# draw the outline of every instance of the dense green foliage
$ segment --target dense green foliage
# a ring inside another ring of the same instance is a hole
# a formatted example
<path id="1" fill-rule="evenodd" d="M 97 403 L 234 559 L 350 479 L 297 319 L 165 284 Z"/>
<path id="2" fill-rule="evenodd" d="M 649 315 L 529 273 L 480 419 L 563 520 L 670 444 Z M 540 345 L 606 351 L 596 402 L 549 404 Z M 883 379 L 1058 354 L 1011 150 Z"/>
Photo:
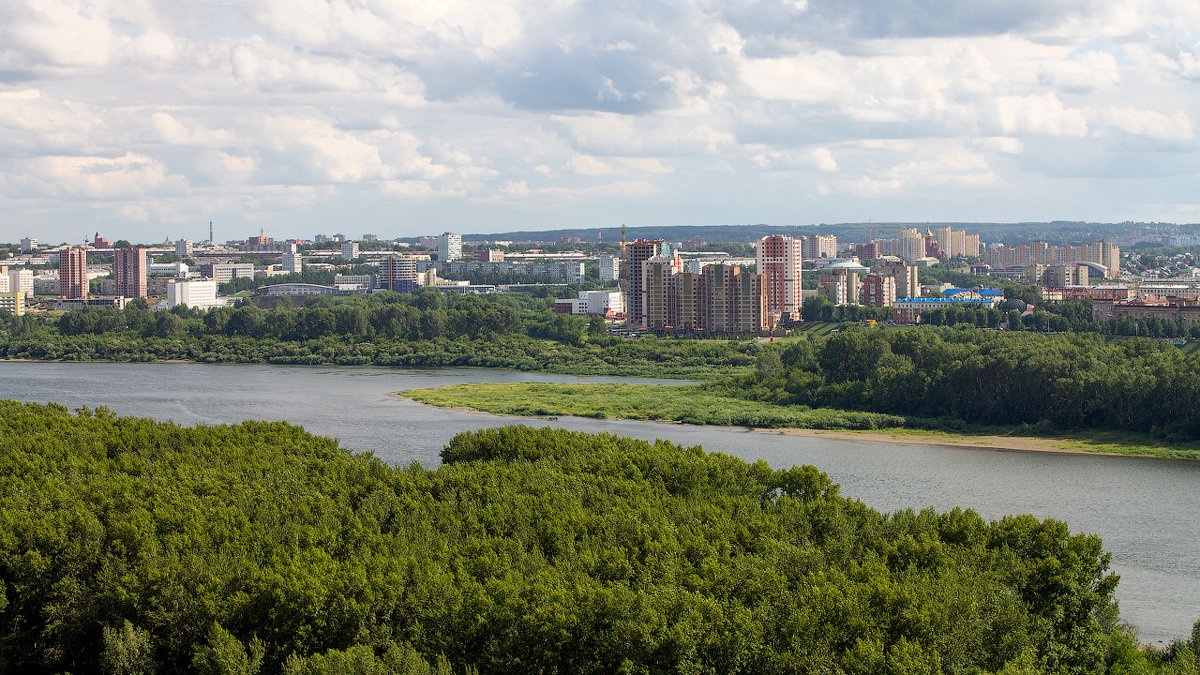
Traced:
<path id="1" fill-rule="evenodd" d="M 1200 358 L 1155 341 L 1140 339 L 1109 341 L 1089 335 L 1041 336 L 973 330 L 928 329 L 890 330 L 851 327 L 826 338 L 798 338 L 780 351 L 772 350 L 761 355 L 755 373 L 712 386 L 729 394 L 783 403 L 944 419 L 947 424 L 1027 425 L 1035 429 L 1104 429 L 1150 433 L 1167 439 L 1192 440 L 1200 437 Z"/>
<path id="2" fill-rule="evenodd" d="M 1120 628 L 1111 598 L 1116 582 L 1097 536 L 1071 535 L 1062 522 L 1019 515 L 988 524 L 972 511 L 879 513 L 839 494 L 837 486 L 811 466 L 782 470 L 668 443 L 513 427 L 460 434 L 443 451 L 444 466 L 394 468 L 283 423 L 187 428 L 93 411 L 0 402 L 0 670 L 8 672 L 399 672 L 563 673 L 666 672 L 736 673 L 1139 672 L 1168 657 L 1179 667 L 1194 666 L 1193 641 L 1148 658 Z"/>
<path id="3" fill-rule="evenodd" d="M 552 313 L 552 299 L 526 294 L 447 296 L 432 290 L 410 295 L 383 293 L 360 296 L 312 298 L 298 309 L 282 298 L 276 308 L 264 309 L 251 305 L 200 312 L 179 308 L 163 313 L 134 308 L 64 312 L 54 326 L 22 323 L 22 331 L 9 330 L 0 343 L 0 358 L 136 361 L 172 359 L 214 362 L 404 366 L 409 367 L 464 366 L 497 367 L 567 373 L 709 378 L 749 369 L 760 348 L 756 343 L 703 340 L 629 340 L 607 335 L 582 317 Z"/>

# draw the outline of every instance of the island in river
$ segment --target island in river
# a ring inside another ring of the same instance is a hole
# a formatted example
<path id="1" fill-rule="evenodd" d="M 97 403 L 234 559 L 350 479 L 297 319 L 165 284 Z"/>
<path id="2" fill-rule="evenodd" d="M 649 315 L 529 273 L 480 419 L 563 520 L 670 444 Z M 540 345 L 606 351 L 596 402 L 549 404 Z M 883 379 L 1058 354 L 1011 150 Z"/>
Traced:
<path id="1" fill-rule="evenodd" d="M 1200 446 L 1194 443 L 1167 443 L 1147 435 L 1095 430 L 1054 433 L 1050 435 L 1023 435 L 1014 427 L 972 427 L 960 432 L 919 427 L 927 421 L 896 415 L 773 404 L 728 396 L 699 385 L 665 385 L 610 383 L 525 383 L 474 383 L 405 391 L 397 394 L 429 405 L 524 417 L 550 417 L 567 416 L 677 422 L 698 425 L 740 426 L 756 429 L 779 429 L 792 434 L 954 446 L 1005 448 L 1026 451 L 1081 452 L 1200 459 Z"/>

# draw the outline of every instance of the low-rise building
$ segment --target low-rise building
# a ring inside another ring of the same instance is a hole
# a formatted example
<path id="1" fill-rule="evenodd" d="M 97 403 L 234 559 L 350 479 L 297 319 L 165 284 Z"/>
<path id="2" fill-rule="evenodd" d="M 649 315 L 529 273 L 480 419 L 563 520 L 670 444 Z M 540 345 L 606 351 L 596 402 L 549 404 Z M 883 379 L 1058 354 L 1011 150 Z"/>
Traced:
<path id="1" fill-rule="evenodd" d="M 172 279 L 167 282 L 165 291 L 167 308 L 172 308 L 179 305 L 185 305 L 191 308 L 208 308 L 225 305 L 226 301 L 217 297 L 217 283 L 214 279 L 176 280 Z"/>
<path id="2" fill-rule="evenodd" d="M 962 307 L 991 308 L 999 304 L 999 300 L 983 298 L 944 298 L 907 298 L 896 300 L 892 306 L 894 322 L 898 324 L 917 324 L 921 322 L 921 313 L 933 309 L 957 306 Z"/>
<path id="3" fill-rule="evenodd" d="M 20 292 L 0 292 L 0 310 L 4 310 L 16 316 L 22 316 L 25 312 L 25 295 Z"/>
<path id="4" fill-rule="evenodd" d="M 54 310 L 64 311 L 84 309 L 96 309 L 108 307 L 115 307 L 118 309 L 124 309 L 129 299 L 123 296 L 93 296 L 86 298 L 57 298 L 54 302 Z"/>
<path id="5" fill-rule="evenodd" d="M 1136 320 L 1154 318 L 1165 320 L 1181 320 L 1189 330 L 1200 322 L 1200 301 L 1194 298 L 1145 296 L 1129 300 L 1093 300 L 1093 320 L 1106 323 L 1117 317 L 1123 317 Z"/>

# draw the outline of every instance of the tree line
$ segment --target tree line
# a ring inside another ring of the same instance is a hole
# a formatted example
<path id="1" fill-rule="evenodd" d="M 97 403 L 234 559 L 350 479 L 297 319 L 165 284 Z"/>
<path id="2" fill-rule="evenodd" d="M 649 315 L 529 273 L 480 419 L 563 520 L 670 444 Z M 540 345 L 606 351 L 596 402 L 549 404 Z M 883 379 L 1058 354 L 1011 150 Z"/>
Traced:
<path id="1" fill-rule="evenodd" d="M 1098 335 L 1076 334 L 1053 336 L 961 329 L 921 329 L 887 330 L 852 327 L 826 338 L 807 336 L 783 348 L 762 353 L 754 373 L 711 385 L 737 395 L 778 402 L 940 419 L 949 425 L 1021 425 L 1067 429 L 1105 429 L 1151 433 L 1170 440 L 1194 440 L 1200 437 L 1200 359 L 1170 345 L 1148 340 L 1106 340 Z"/>
<path id="2" fill-rule="evenodd" d="M 459 434 L 445 447 L 440 468 L 388 466 L 368 454 L 355 455 L 283 422 L 187 428 L 93 410 L 0 401 L 0 671 L 36 673 L 475 673 L 939 673 L 1196 672 L 1197 637 L 1161 650 L 1142 650 L 1121 623 L 1112 597 L 1117 580 L 1098 536 L 1071 534 L 1065 523 L 1019 515 L 988 522 L 972 511 L 880 513 L 840 494 L 839 487 L 812 466 L 778 470 L 693 447 L 557 430 L 510 427 Z"/>
<path id="3" fill-rule="evenodd" d="M 761 346 L 747 341 L 628 339 L 609 335 L 603 318 L 552 313 L 553 298 L 539 294 L 514 293 L 483 296 L 448 296 L 428 289 L 409 295 L 386 292 L 361 296 L 307 298 L 303 307 L 293 307 L 290 298 L 263 299 L 266 308 L 246 303 L 239 307 L 199 311 L 180 306 L 168 311 L 149 312 L 144 302 L 132 302 L 123 310 L 112 308 L 71 311 L 47 322 L 28 315 L 6 322 L 15 328 L 4 330 L 5 321 L 0 316 L 0 359 L 147 361 L 173 359 L 207 362 L 362 365 L 417 367 L 464 366 L 513 368 L 518 370 L 589 374 L 708 378 L 748 370 Z"/>

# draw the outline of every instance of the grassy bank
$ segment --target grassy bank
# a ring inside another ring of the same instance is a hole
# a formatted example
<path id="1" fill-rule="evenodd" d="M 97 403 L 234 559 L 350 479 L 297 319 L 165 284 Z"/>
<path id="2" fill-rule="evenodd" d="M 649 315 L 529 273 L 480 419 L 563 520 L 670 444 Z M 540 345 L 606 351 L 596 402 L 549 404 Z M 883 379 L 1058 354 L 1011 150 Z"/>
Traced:
<path id="1" fill-rule="evenodd" d="M 611 384 L 510 383 L 506 384 L 468 384 L 399 392 L 403 395 L 432 406 L 466 408 L 494 414 L 542 417 L 570 416 L 677 422 L 688 424 L 841 431 L 847 436 L 885 440 L 964 446 L 1140 455 L 1200 460 L 1200 444 L 1168 444 L 1148 436 L 1126 432 L 1088 431 L 1033 433 L 1020 427 L 973 427 L 963 432 L 931 429 L 931 420 L 875 413 L 778 405 L 723 396 L 698 386 Z"/>

